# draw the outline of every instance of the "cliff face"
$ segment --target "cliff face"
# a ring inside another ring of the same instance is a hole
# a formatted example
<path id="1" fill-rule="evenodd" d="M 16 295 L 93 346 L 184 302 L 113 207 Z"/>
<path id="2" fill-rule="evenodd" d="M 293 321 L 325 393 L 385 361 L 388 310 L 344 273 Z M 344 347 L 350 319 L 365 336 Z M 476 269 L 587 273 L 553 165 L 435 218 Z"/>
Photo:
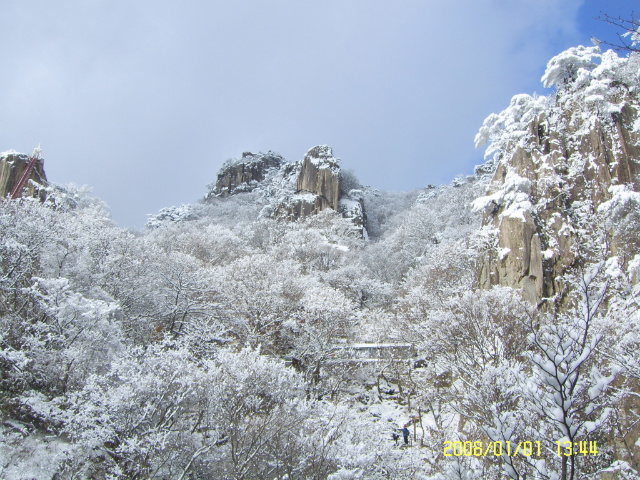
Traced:
<path id="1" fill-rule="evenodd" d="M 297 180 L 297 192 L 312 193 L 318 197 L 315 202 L 317 209 L 321 211 L 330 208 L 338 210 L 339 204 L 341 180 L 339 160 L 334 156 L 331 148 L 325 145 L 323 146 L 317 146 L 309 150 L 302 161 L 302 167 Z"/>
<path id="2" fill-rule="evenodd" d="M 334 156 L 331 147 L 324 145 L 314 147 L 309 150 L 301 162 L 296 163 L 293 169 L 298 172 L 296 176 L 293 195 L 288 196 L 280 202 L 275 211 L 275 216 L 294 220 L 316 214 L 329 208 L 340 212 L 340 191 L 341 183 L 340 160 Z"/>
<path id="3" fill-rule="evenodd" d="M 0 197 L 5 198 L 9 195 L 21 177 L 31 159 L 28 155 L 19 153 L 14 151 L 10 151 L 0 154 Z M 46 175 L 43 166 L 44 161 L 39 159 L 31 173 L 20 196 L 44 198 L 44 191 L 42 187 L 47 185 Z"/>
<path id="4" fill-rule="evenodd" d="M 278 168 L 284 163 L 284 159 L 279 155 L 272 152 L 255 154 L 250 152 L 244 152 L 240 160 L 230 162 L 224 166 L 218 176 L 213 193 L 217 196 L 224 196 L 236 193 L 251 191 L 265 178 L 267 171 L 273 168 Z"/>
<path id="5" fill-rule="evenodd" d="M 585 250 L 585 239 L 597 220 L 605 225 L 606 219 L 601 219 L 603 205 L 611 200 L 617 187 L 633 192 L 640 192 L 640 103 L 638 97 L 637 75 L 624 75 L 627 59 L 620 59 L 611 52 L 600 56 L 595 49 L 583 49 L 583 57 L 599 57 L 601 65 L 584 62 L 587 66 L 567 70 L 571 75 L 562 76 L 558 71 L 559 60 L 553 58 L 543 80 L 555 83 L 559 89 L 555 99 L 537 98 L 522 94 L 514 97 L 509 108 L 500 114 L 488 117 L 476 139 L 478 143 L 492 141 L 489 153 L 496 152 L 494 159 L 495 171 L 487 196 L 475 200 L 476 209 L 484 209 L 484 226 L 496 236 L 496 248 L 488 252 L 479 265 L 477 281 L 480 287 L 487 288 L 495 284 L 522 289 L 526 298 L 533 302 L 562 293 L 559 277 L 578 261 L 578 253 Z M 623 246 L 612 232 L 610 254 L 614 254 Z"/>

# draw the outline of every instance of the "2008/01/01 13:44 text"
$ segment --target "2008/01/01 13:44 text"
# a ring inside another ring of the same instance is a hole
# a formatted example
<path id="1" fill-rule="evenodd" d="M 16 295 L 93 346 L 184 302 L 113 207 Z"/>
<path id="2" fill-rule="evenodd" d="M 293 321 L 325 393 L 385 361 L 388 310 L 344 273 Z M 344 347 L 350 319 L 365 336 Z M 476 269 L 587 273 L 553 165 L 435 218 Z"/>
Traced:
<path id="1" fill-rule="evenodd" d="M 444 456 L 501 456 L 505 454 L 508 456 L 515 456 L 519 454 L 526 456 L 541 456 L 541 441 L 527 441 L 515 443 L 508 441 L 499 441 L 489 442 L 485 444 L 481 441 L 444 441 Z M 584 455 L 597 455 L 597 445 L 595 441 L 577 441 L 573 442 L 567 441 L 556 441 L 557 447 L 557 456 Z"/>

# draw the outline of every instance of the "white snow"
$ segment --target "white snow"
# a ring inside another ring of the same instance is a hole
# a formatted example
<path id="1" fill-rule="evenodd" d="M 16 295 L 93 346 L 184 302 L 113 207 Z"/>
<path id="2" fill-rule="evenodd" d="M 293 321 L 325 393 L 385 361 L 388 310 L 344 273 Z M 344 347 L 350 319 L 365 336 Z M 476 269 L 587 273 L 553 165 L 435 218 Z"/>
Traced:
<path id="1" fill-rule="evenodd" d="M 542 253 L 543 259 L 547 260 L 551 259 L 555 255 L 555 251 L 554 250 L 549 248 L 549 249 L 544 250 Z"/>

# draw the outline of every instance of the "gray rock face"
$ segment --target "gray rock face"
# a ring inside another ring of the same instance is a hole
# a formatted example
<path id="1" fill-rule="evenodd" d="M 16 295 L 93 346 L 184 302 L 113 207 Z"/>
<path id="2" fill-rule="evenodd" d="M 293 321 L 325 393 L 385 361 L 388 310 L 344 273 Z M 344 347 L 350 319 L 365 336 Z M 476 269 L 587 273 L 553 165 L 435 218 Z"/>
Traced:
<path id="1" fill-rule="evenodd" d="M 477 283 L 482 288 L 500 285 L 522 289 L 524 296 L 534 303 L 564 292 L 558 278 L 577 262 L 576 251 L 582 241 L 580 233 L 581 225 L 591 214 L 594 219 L 599 205 L 611 199 L 610 186 L 623 185 L 634 191 L 640 191 L 640 134 L 634 126 L 638 121 L 638 106 L 635 97 L 621 94 L 615 98 L 620 110 L 614 114 L 587 116 L 575 105 L 560 111 L 560 115 L 550 119 L 547 113 L 541 113 L 532 120 L 518 145 L 513 147 L 509 156 L 499 162 L 486 197 L 476 200 L 485 208 L 484 225 L 494 228 L 497 239 L 497 248 L 485 256 L 479 264 Z M 615 240 L 611 248 L 615 254 Z"/>
<path id="2" fill-rule="evenodd" d="M 340 161 L 333 154 L 332 149 L 328 146 L 324 145 L 314 147 L 307 152 L 302 162 L 302 167 L 297 182 L 297 191 L 300 193 L 311 193 L 316 194 L 318 198 L 315 202 L 316 208 L 320 211 L 330 208 L 338 212 L 339 206 L 341 179 L 340 170 Z"/>
<path id="3" fill-rule="evenodd" d="M 284 218 L 291 221 L 295 221 L 308 216 L 315 215 L 326 209 L 326 205 L 320 196 L 312 194 L 305 195 L 295 195 L 278 205 L 275 211 L 274 218 Z"/>
<path id="4" fill-rule="evenodd" d="M 267 154 L 259 153 L 244 152 L 241 159 L 230 162 L 224 166 L 218 176 L 214 189 L 212 193 L 217 196 L 223 197 L 229 195 L 253 190 L 265 177 L 267 171 L 273 168 L 278 168 L 284 163 L 284 159 L 279 155 L 269 151 Z"/>
<path id="5" fill-rule="evenodd" d="M 0 156 L 0 196 L 5 199 L 11 192 L 21 177 L 31 159 L 28 155 L 12 151 L 6 152 Z M 48 184 L 43 166 L 44 161 L 41 158 L 36 164 L 30 175 L 20 196 L 33 197 L 40 197 L 43 201 L 45 192 L 42 188 Z"/>
<path id="6" fill-rule="evenodd" d="M 296 185 L 296 195 L 280 205 L 276 211 L 276 216 L 283 217 L 293 220 L 316 214 L 327 209 L 332 209 L 339 213 L 345 218 L 349 218 L 360 235 L 366 236 L 366 217 L 361 192 L 355 190 L 347 193 L 342 192 L 342 178 L 339 159 L 334 156 L 331 147 L 324 145 L 311 148 L 307 153 L 301 163 Z"/>

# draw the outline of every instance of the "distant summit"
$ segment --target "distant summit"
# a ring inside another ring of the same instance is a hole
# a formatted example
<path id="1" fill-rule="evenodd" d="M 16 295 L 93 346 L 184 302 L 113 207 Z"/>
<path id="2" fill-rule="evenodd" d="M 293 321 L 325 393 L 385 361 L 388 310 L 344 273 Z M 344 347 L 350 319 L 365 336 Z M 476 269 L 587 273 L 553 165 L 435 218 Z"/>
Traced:
<path id="1" fill-rule="evenodd" d="M 226 162 L 219 173 L 213 192 L 216 196 L 222 197 L 252 190 L 258 186 L 259 182 L 263 181 L 268 170 L 275 168 L 279 168 L 285 162 L 283 157 L 270 151 L 266 153 L 258 153 L 244 152 L 241 159 L 233 159 Z"/>
<path id="2" fill-rule="evenodd" d="M 293 163 L 286 162 L 282 156 L 273 152 L 261 153 L 244 152 L 242 158 L 229 160 L 223 166 L 206 198 L 225 197 L 257 190 L 269 204 L 263 209 L 263 216 L 275 218 L 283 218 L 293 221 L 331 209 L 352 220 L 354 227 L 360 230 L 361 234 L 366 236 L 366 220 L 362 198 L 358 189 L 344 192 L 340 158 L 335 157 L 331 148 L 325 144 L 311 148 L 305 155 L 303 160 Z"/>

